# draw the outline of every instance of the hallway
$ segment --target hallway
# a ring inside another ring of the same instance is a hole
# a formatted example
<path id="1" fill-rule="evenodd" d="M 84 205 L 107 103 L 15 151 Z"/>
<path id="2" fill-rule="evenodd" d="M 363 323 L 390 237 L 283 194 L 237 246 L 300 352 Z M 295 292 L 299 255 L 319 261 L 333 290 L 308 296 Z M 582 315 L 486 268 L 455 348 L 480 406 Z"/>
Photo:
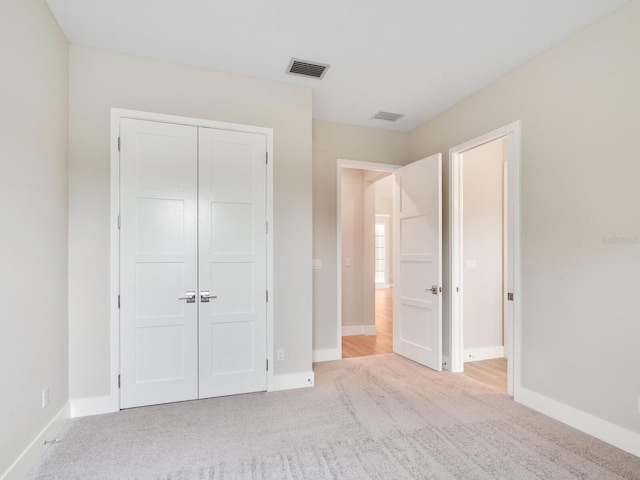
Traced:
<path id="1" fill-rule="evenodd" d="M 360 335 L 346 336 L 342 337 L 342 358 L 347 358 L 392 353 L 393 349 L 393 288 L 376 289 L 375 294 L 375 320 L 377 335 Z"/>

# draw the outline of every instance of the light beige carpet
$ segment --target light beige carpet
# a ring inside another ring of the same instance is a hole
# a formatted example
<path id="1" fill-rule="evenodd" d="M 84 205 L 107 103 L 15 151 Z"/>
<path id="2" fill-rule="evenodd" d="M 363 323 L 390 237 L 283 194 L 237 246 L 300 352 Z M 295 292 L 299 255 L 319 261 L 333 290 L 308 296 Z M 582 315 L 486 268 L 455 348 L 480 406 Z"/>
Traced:
<path id="1" fill-rule="evenodd" d="M 438 373 L 392 354 L 373 357 L 363 357 L 315 365 L 316 387 L 307 389 L 246 395 L 134 409 L 106 415 L 70 420 L 60 437 L 62 442 L 52 445 L 27 478 L 34 479 L 253 479 L 576 479 L 640 479 L 640 459 L 517 404 L 508 397 L 460 374 Z"/>

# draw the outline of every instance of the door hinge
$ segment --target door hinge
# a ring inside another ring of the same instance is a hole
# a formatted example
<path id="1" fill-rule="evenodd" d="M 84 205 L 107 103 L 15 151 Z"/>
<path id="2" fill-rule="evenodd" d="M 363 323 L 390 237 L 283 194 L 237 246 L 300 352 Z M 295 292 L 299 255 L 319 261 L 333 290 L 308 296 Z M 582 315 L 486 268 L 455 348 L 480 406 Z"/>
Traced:
<path id="1" fill-rule="evenodd" d="M 120 295 L 118 295 L 117 300 L 118 306 L 118 308 L 119 310 L 121 306 Z"/>
<path id="2" fill-rule="evenodd" d="M 510 292 L 508 293 L 507 294 L 507 300 L 509 301 L 513 301 L 514 299 L 514 294 Z"/>
<path id="3" fill-rule="evenodd" d="M 120 215 L 118 215 L 117 220 L 117 225 L 118 229 L 121 229 L 121 219 Z"/>
<path id="4" fill-rule="evenodd" d="M 269 363 L 267 358 L 266 363 L 266 371 L 269 371 Z"/>
<path id="5" fill-rule="evenodd" d="M 122 376 L 118 375 L 118 388 L 121 388 L 121 377 Z"/>
<path id="6" fill-rule="evenodd" d="M 269 301 L 269 297 L 268 290 L 266 292 L 266 302 L 267 302 Z"/>
<path id="7" fill-rule="evenodd" d="M 268 152 L 266 152 L 266 163 L 268 166 Z"/>
<path id="8" fill-rule="evenodd" d="M 269 226 L 268 219 L 265 223 L 265 229 L 266 227 L 265 233 L 267 233 L 268 235 L 269 231 Z"/>
<path id="9" fill-rule="evenodd" d="M 118 137 L 118 151 L 122 150 L 121 149 L 121 139 L 122 138 Z"/>

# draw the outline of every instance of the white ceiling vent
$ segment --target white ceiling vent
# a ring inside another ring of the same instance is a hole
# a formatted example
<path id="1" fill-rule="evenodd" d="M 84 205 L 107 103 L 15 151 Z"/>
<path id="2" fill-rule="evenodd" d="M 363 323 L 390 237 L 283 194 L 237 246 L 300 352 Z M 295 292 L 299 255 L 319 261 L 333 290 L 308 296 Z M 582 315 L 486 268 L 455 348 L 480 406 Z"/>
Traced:
<path id="1" fill-rule="evenodd" d="M 287 73 L 292 74 L 322 79 L 331 65 L 294 58 L 292 58 L 287 69 Z"/>
<path id="2" fill-rule="evenodd" d="M 377 119 L 394 122 L 405 116 L 404 114 L 400 114 L 381 111 L 379 111 L 371 118 L 376 119 Z"/>

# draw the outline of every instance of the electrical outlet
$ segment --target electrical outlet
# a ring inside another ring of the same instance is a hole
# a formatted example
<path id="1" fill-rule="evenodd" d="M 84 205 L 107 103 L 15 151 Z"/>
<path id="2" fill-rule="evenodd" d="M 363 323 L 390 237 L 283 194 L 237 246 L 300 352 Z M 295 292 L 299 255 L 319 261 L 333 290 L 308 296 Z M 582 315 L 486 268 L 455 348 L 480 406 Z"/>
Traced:
<path id="1" fill-rule="evenodd" d="M 49 402 L 49 389 L 47 386 L 42 392 L 42 408 L 46 408 L 48 406 Z"/>
<path id="2" fill-rule="evenodd" d="M 276 360 L 279 361 L 284 361 L 285 357 L 284 350 L 282 349 L 278 349 L 276 352 Z"/>

